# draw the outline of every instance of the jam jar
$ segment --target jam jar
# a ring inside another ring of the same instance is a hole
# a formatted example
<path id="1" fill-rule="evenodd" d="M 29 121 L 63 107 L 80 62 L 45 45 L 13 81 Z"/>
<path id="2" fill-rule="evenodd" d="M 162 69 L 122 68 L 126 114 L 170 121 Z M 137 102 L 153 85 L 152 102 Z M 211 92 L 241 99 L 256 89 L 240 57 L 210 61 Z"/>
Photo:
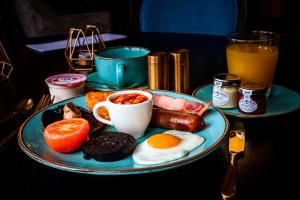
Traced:
<path id="1" fill-rule="evenodd" d="M 238 91 L 240 84 L 240 77 L 234 74 L 222 73 L 214 76 L 214 82 L 212 100 L 214 106 L 221 108 L 236 108 L 237 106 L 237 97 Z"/>
<path id="2" fill-rule="evenodd" d="M 238 109 L 241 113 L 248 114 L 256 115 L 263 114 L 266 112 L 267 100 L 267 88 L 266 86 L 255 83 L 245 83 L 240 86 L 238 96 Z"/>

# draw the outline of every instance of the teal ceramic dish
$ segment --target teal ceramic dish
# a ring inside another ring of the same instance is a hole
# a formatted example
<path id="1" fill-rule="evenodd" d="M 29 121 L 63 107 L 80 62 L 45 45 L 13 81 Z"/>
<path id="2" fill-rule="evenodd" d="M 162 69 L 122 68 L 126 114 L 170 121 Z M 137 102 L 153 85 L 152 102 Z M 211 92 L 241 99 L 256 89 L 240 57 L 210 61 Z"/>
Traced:
<path id="1" fill-rule="evenodd" d="M 79 106 L 86 108 L 85 101 L 85 96 L 81 96 L 64 101 L 53 105 L 37 113 L 29 118 L 22 126 L 18 135 L 18 143 L 22 150 L 31 158 L 45 165 L 62 170 L 80 173 L 102 175 L 114 175 L 135 174 L 155 172 L 175 168 L 195 161 L 209 154 L 216 149 L 220 145 L 227 134 L 229 124 L 225 116 L 221 111 L 212 106 L 208 110 L 203 118 L 207 126 L 206 128 L 195 133 L 205 138 L 205 142 L 186 156 L 180 159 L 158 165 L 138 165 L 133 162 L 132 155 L 122 160 L 113 162 L 98 162 L 94 160 L 85 160 L 83 157 L 83 152 L 80 150 L 72 153 L 64 154 L 58 153 L 50 149 L 45 142 L 41 126 L 41 114 L 47 109 L 52 109 L 68 102 L 72 102 Z M 188 100 L 203 103 L 205 102 L 191 96 L 167 91 L 152 91 L 155 93 L 168 95 L 177 98 L 184 98 Z M 161 129 L 148 127 L 145 134 L 142 138 L 137 139 L 137 143 L 141 143 L 152 134 L 165 131 Z M 110 130 L 114 130 L 113 127 L 106 126 L 105 129 Z"/>
<path id="2" fill-rule="evenodd" d="M 285 87 L 274 84 L 273 84 L 272 88 L 271 93 L 268 100 L 266 114 L 256 115 L 243 114 L 238 111 L 238 109 L 219 109 L 223 112 L 228 115 L 236 117 L 245 118 L 259 118 L 276 116 L 286 114 L 294 111 L 300 108 L 300 96 L 297 92 L 292 90 Z M 212 101 L 212 94 L 213 86 L 214 85 L 210 84 L 198 88 L 193 92 L 192 96 L 208 102 L 208 101 Z"/>
<path id="3" fill-rule="evenodd" d="M 91 88 L 95 90 L 104 91 L 112 91 L 122 89 L 128 89 L 135 88 L 135 85 L 134 85 L 127 87 L 121 88 L 108 84 L 103 83 L 99 81 L 100 79 L 99 74 L 95 72 L 90 74 L 89 74 L 86 79 L 85 84 L 86 86 Z M 147 88 L 147 87 L 146 83 L 145 85 L 141 85 L 140 87 Z"/>
<path id="4" fill-rule="evenodd" d="M 87 87 L 91 87 L 93 89 L 103 91 L 110 91 L 120 89 L 114 86 L 105 84 L 99 81 L 100 79 L 98 73 L 94 72 L 94 73 L 89 74 L 86 79 L 85 84 Z"/>

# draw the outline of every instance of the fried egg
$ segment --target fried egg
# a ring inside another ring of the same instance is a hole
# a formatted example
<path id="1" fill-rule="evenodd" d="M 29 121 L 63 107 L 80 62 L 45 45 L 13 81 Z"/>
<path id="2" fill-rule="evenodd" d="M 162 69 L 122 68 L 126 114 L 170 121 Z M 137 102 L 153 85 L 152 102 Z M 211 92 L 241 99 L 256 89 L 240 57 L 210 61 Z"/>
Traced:
<path id="1" fill-rule="evenodd" d="M 143 142 L 137 146 L 132 155 L 134 162 L 138 164 L 147 165 L 159 164 L 167 162 L 174 160 L 179 159 L 187 155 L 191 151 L 198 147 L 206 140 L 202 137 L 192 133 L 174 130 L 169 130 L 165 132 L 153 135 Z"/>

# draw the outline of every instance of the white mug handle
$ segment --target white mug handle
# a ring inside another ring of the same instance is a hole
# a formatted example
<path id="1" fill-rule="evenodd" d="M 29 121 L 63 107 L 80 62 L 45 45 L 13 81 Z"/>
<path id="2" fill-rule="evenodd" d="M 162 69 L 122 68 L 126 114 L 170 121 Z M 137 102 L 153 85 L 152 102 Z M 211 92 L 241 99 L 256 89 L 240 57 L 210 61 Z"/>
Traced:
<path id="1" fill-rule="evenodd" d="M 98 112 L 97 112 L 100 107 L 106 107 L 107 109 L 106 102 L 106 101 L 102 102 L 98 102 L 94 107 L 93 110 L 93 114 L 96 119 L 101 122 L 105 124 L 107 124 L 113 126 L 113 122 L 109 120 L 107 120 L 98 115 Z"/>

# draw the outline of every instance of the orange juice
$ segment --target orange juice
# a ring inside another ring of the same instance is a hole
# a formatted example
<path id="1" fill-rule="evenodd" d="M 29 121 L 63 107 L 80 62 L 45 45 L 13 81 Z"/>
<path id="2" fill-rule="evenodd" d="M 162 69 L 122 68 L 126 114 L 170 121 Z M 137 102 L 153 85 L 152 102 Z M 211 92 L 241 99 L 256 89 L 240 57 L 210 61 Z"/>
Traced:
<path id="1" fill-rule="evenodd" d="M 226 49 L 228 70 L 229 73 L 239 75 L 242 83 L 249 82 L 253 82 L 265 85 L 271 88 L 272 83 L 276 68 L 278 55 L 278 47 L 274 46 L 262 44 L 239 43 L 235 44 L 228 45 Z"/>

